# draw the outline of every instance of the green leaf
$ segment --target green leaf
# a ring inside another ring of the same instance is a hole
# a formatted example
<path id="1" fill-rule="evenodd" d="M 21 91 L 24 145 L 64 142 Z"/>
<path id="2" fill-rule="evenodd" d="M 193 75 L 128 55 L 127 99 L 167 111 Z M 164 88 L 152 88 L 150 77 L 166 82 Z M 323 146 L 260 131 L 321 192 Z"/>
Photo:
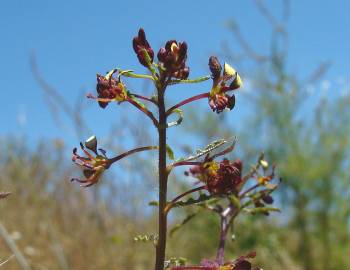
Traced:
<path id="1" fill-rule="evenodd" d="M 205 76 L 194 79 L 187 79 L 183 80 L 177 79 L 179 80 L 171 80 L 168 84 L 168 85 L 172 85 L 182 83 L 186 83 L 190 84 L 203 82 L 210 79 L 212 77 L 209 75 L 207 76 Z"/>
<path id="2" fill-rule="evenodd" d="M 159 202 L 157 201 L 151 201 L 147 204 L 150 206 L 159 206 Z"/>
<path id="3" fill-rule="evenodd" d="M 268 214 L 270 212 L 280 212 L 280 209 L 272 207 L 260 207 L 256 208 L 246 208 L 242 210 L 246 212 L 254 215 L 255 214 Z"/>
<path id="4" fill-rule="evenodd" d="M 173 207 L 180 207 L 192 205 L 201 203 L 202 202 L 206 201 L 213 198 L 212 195 L 202 194 L 201 193 L 197 199 L 191 197 L 187 200 L 183 201 L 179 201 L 174 204 Z"/>
<path id="5" fill-rule="evenodd" d="M 171 236 L 179 229 L 184 225 L 187 223 L 199 213 L 197 212 L 198 213 L 193 213 L 186 216 L 182 222 L 177 224 L 170 230 L 169 235 Z"/>
<path id="6" fill-rule="evenodd" d="M 169 159 L 174 160 L 175 158 L 174 153 L 171 147 L 167 144 L 166 145 L 166 149 Z"/>
<path id="7" fill-rule="evenodd" d="M 158 234 L 148 234 L 150 235 L 144 234 L 146 235 L 139 235 L 135 236 L 133 240 L 135 241 L 133 242 L 144 242 L 142 243 L 152 242 L 155 246 L 157 243 L 159 238 Z"/>
<path id="8" fill-rule="evenodd" d="M 180 257 L 176 258 L 178 257 L 171 257 L 170 259 L 165 261 L 164 264 L 164 269 L 169 269 L 171 267 L 184 266 L 186 264 L 187 260 L 186 258 Z"/>

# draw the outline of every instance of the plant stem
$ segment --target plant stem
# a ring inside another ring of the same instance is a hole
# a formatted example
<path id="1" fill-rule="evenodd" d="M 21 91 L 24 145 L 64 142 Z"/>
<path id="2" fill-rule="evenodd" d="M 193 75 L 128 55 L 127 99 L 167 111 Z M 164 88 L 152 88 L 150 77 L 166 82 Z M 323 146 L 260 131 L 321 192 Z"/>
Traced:
<path id="1" fill-rule="evenodd" d="M 166 209 L 165 207 L 165 211 L 167 214 L 170 210 L 178 200 L 187 195 L 204 189 L 206 188 L 206 185 L 202 186 L 199 187 L 195 188 L 194 188 L 183 193 L 174 198 L 169 204 L 168 202 Z"/>
<path id="2" fill-rule="evenodd" d="M 167 225 L 167 214 L 165 211 L 167 200 L 167 182 L 168 174 L 166 162 L 166 120 L 167 118 L 165 108 L 164 95 L 166 84 L 165 84 L 158 88 L 159 122 L 158 130 L 159 138 L 159 218 L 158 233 L 159 237 L 158 242 L 156 248 L 156 259 L 155 270 L 164 270 L 165 252 L 166 247 Z"/>
<path id="3" fill-rule="evenodd" d="M 220 233 L 219 244 L 216 257 L 216 261 L 221 265 L 223 265 L 224 261 L 224 252 L 226 239 L 229 227 L 229 223 L 227 220 L 227 216 L 221 216 L 221 222 Z"/>
<path id="4" fill-rule="evenodd" d="M 197 100 L 204 98 L 208 98 L 210 94 L 211 93 L 204 93 L 197 95 L 186 99 L 179 103 L 173 106 L 169 109 L 167 110 L 166 115 L 170 115 L 174 110 L 184 105 Z"/>
<path id="5" fill-rule="evenodd" d="M 158 146 L 148 146 L 144 147 L 141 147 L 130 150 L 108 160 L 108 161 L 110 165 L 129 155 L 139 152 L 150 150 L 153 150 L 158 149 Z"/>

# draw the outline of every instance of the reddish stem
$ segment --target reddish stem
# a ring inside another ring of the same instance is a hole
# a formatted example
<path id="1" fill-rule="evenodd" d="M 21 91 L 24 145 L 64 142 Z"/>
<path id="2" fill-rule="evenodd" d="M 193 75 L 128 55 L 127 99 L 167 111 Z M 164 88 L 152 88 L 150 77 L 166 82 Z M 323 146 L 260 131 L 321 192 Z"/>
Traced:
<path id="1" fill-rule="evenodd" d="M 258 187 L 259 187 L 259 184 L 255 184 L 255 185 L 251 187 L 245 191 L 241 194 L 240 193 L 239 198 L 243 198 L 246 194 L 252 191 Z"/>
<path id="2" fill-rule="evenodd" d="M 153 122 L 156 127 L 158 127 L 158 122 L 156 118 L 154 117 L 153 113 L 148 110 L 147 108 L 143 107 L 134 100 L 128 97 L 127 100 L 130 103 L 137 108 L 142 112 L 148 116 Z"/>
<path id="3" fill-rule="evenodd" d="M 167 110 L 166 115 L 170 115 L 172 111 L 184 105 L 197 100 L 204 98 L 208 98 L 210 93 L 204 93 L 197 95 L 184 100 Z"/>
<path id="4" fill-rule="evenodd" d="M 168 213 L 172 207 L 177 201 L 185 196 L 194 192 L 196 192 L 202 190 L 206 188 L 206 185 L 201 186 L 187 191 L 181 194 L 176 197 L 169 203 L 167 205 L 165 209 L 165 212 Z"/>
<path id="5" fill-rule="evenodd" d="M 147 146 L 145 147 L 141 147 L 130 150 L 126 152 L 108 160 L 109 164 L 110 165 L 119 160 L 134 153 L 143 151 L 152 150 L 158 149 L 158 146 Z"/>
<path id="6" fill-rule="evenodd" d="M 155 104 L 156 106 L 157 104 L 154 99 L 153 101 L 152 99 L 141 95 L 130 93 L 130 95 L 136 98 L 150 102 Z"/>

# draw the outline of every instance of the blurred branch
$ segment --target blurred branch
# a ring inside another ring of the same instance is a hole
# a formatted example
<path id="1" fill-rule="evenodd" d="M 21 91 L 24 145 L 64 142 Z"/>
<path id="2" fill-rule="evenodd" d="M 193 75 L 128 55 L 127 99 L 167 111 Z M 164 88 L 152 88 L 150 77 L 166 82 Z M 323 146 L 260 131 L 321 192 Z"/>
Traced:
<path id="1" fill-rule="evenodd" d="M 4 192 L 0 191 L 0 199 L 1 199 L 5 198 L 11 194 L 11 192 Z"/>
<path id="2" fill-rule="evenodd" d="M 48 97 L 46 101 L 53 117 L 59 123 L 58 115 L 60 110 L 64 113 L 70 118 L 74 125 L 76 134 L 78 137 L 82 137 L 82 133 L 86 132 L 90 133 L 87 125 L 83 119 L 80 113 L 82 110 L 83 100 L 79 94 L 74 105 L 70 105 L 64 97 L 52 86 L 46 81 L 40 72 L 37 65 L 35 54 L 33 53 L 30 59 L 30 64 L 31 70 L 35 79 L 43 91 Z"/>
<path id="3" fill-rule="evenodd" d="M 328 71 L 331 66 L 332 63 L 329 59 L 328 61 L 324 61 L 324 62 L 319 64 L 317 68 L 304 80 L 303 84 L 313 83 L 315 82 L 324 76 Z"/>
<path id="4" fill-rule="evenodd" d="M 257 53 L 250 45 L 249 43 L 242 34 L 238 25 L 234 20 L 231 20 L 228 25 L 228 26 L 235 36 L 240 46 L 245 52 L 248 56 L 250 58 L 254 60 L 259 63 L 264 62 L 268 60 L 268 57 Z"/>
<path id="5" fill-rule="evenodd" d="M 9 258 L 2 262 L 0 262 L 0 267 L 4 266 L 4 265 L 14 257 L 14 255 L 11 255 Z"/>
<path id="6" fill-rule="evenodd" d="M 3 237 L 4 240 L 10 249 L 13 253 L 17 260 L 22 270 L 30 270 L 31 268 L 29 264 L 25 258 L 22 253 L 17 246 L 15 242 L 11 237 L 1 222 L 0 223 L 0 236 Z"/>

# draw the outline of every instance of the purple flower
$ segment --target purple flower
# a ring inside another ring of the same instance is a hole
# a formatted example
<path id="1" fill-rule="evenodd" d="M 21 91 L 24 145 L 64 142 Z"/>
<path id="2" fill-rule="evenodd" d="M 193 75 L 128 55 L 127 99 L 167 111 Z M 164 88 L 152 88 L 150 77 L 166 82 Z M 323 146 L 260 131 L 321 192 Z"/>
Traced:
<path id="1" fill-rule="evenodd" d="M 187 52 L 187 46 L 186 42 L 179 42 L 179 43 L 175 40 L 168 40 L 164 48 L 161 48 L 158 52 L 157 56 L 159 61 L 160 69 L 166 77 L 173 77 L 179 79 L 187 79 L 189 75 L 189 67 L 186 66 Z"/>
<path id="2" fill-rule="evenodd" d="M 148 67 L 149 65 L 145 57 L 145 53 L 147 53 L 151 61 L 152 62 L 153 62 L 154 56 L 154 52 L 152 48 L 150 46 L 146 38 L 146 36 L 145 32 L 143 28 L 140 28 L 138 34 L 138 36 L 134 37 L 133 42 L 133 46 L 134 50 L 137 55 L 139 61 L 143 66 Z"/>

